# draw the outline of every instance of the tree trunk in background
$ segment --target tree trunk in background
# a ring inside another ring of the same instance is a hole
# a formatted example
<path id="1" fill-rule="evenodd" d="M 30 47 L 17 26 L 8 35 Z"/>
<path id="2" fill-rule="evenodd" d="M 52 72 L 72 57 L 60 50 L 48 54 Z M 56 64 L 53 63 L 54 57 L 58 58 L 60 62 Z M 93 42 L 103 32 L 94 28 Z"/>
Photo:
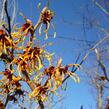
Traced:
<path id="1" fill-rule="evenodd" d="M 80 109 L 83 109 L 83 105 L 82 104 Z"/>
<path id="2" fill-rule="evenodd" d="M 103 93 L 103 87 L 100 85 L 98 88 L 98 92 L 97 105 L 97 109 L 103 109 L 103 103 L 102 99 Z"/>

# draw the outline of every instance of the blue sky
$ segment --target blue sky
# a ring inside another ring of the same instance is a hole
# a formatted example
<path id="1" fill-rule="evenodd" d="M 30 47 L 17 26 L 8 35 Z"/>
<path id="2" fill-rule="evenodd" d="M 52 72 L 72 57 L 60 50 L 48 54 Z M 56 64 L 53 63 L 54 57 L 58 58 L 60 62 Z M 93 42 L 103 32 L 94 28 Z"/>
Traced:
<path id="1" fill-rule="evenodd" d="M 101 38 L 103 34 L 104 33 L 101 33 L 102 35 L 98 35 L 99 30 L 95 28 L 93 23 L 90 23 L 90 25 L 85 22 L 85 26 L 88 28 L 84 31 L 83 24 L 83 17 L 87 15 L 88 16 L 86 17 L 91 19 L 89 20 L 96 21 L 95 24 L 97 23 L 103 26 L 103 27 L 107 27 L 107 25 L 103 21 L 103 20 L 108 18 L 104 17 L 104 15 L 92 2 L 92 0 L 51 0 L 50 4 L 50 8 L 55 12 L 55 15 L 52 21 L 56 29 L 57 36 L 54 40 L 53 35 L 53 30 L 52 28 L 49 32 L 50 36 L 47 42 L 53 42 L 53 46 L 47 48 L 51 52 L 55 52 L 55 58 L 56 60 L 60 58 L 61 56 L 63 59 L 63 64 L 75 63 L 77 57 L 81 52 L 81 56 L 80 61 L 89 48 Z M 67 91 L 62 91 L 62 96 L 66 96 L 65 97 L 62 101 L 62 109 L 80 109 L 80 105 L 84 105 L 84 109 L 95 109 L 95 98 L 93 97 L 95 92 L 89 87 L 86 81 L 87 77 L 83 76 L 83 72 L 81 70 L 77 72 L 81 79 L 81 81 L 79 84 L 73 83 L 75 82 L 71 79 L 70 78 L 67 82 Z M 19 12 L 23 12 L 23 14 L 33 21 L 34 25 L 38 19 L 39 15 L 39 11 L 37 7 L 38 3 L 41 2 L 41 8 L 46 5 L 46 0 L 16 0 L 17 12 L 16 22 L 23 22 L 23 17 L 19 16 Z M 58 102 L 54 108 L 52 109 L 58 109 L 60 105 Z M 87 45 L 86 40 L 90 41 L 91 46 Z M 46 42 L 43 40 L 44 36 L 41 36 L 41 41 L 43 41 L 42 43 Z M 88 10 L 88 8 L 90 9 L 92 10 Z M 93 28 L 90 27 L 92 26 Z"/>

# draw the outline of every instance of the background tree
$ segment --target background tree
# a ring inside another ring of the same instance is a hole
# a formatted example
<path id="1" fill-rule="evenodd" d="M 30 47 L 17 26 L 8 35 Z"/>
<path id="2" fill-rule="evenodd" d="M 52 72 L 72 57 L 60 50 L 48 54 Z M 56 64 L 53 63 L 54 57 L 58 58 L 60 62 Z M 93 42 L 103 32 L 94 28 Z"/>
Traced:
<path id="1" fill-rule="evenodd" d="M 86 25 L 84 29 L 85 34 L 87 34 L 88 29 L 87 28 L 87 24 L 88 22 L 89 25 L 90 23 L 90 30 L 93 29 L 97 29 L 96 33 L 98 30 L 98 32 L 95 36 L 100 38 L 102 42 L 100 46 L 96 47 L 97 48 L 95 53 L 95 55 L 93 55 L 93 61 L 91 61 L 91 57 L 89 57 L 88 61 L 90 62 L 91 66 L 86 68 L 87 70 L 85 72 L 88 78 L 89 83 L 92 83 L 89 85 L 93 86 L 94 89 L 95 87 L 96 92 L 96 94 L 95 92 L 96 98 L 97 108 L 100 109 L 104 108 L 106 96 L 108 96 L 108 92 L 107 94 L 108 88 L 108 66 L 107 68 L 108 64 L 108 60 L 107 62 L 108 58 L 108 28 L 106 26 L 108 23 L 108 10 L 107 5 L 108 7 L 108 1 L 104 1 L 94 0 L 92 3 L 103 13 L 99 14 L 102 15 L 104 17 L 102 20 L 98 18 L 101 18 L 99 17 L 95 19 L 95 17 L 91 16 L 93 20 L 93 21 L 89 18 L 88 17 L 88 12 L 86 15 L 85 19 L 84 25 Z M 87 11 L 90 12 L 90 8 L 89 7 Z M 94 10 L 92 16 L 95 13 Z M 90 6 L 91 5 L 87 6 L 90 7 Z M 101 21 L 103 20 L 103 22 Z M 96 23 L 97 22 L 99 23 Z"/>
<path id="2" fill-rule="evenodd" d="M 3 109 L 7 107 L 7 105 L 11 102 L 15 103 L 19 103 L 19 105 L 24 102 L 25 100 L 26 99 L 36 101 L 38 102 L 38 108 L 43 109 L 45 108 L 44 104 L 50 95 L 57 93 L 57 90 L 61 87 L 67 76 L 72 77 L 72 79 L 76 82 L 80 82 L 79 78 L 75 73 L 70 71 L 69 68 L 73 67 L 77 69 L 78 69 L 79 65 L 77 64 L 70 64 L 63 66 L 62 63 L 62 59 L 60 58 L 55 65 L 52 61 L 53 54 L 45 50 L 45 47 L 50 44 L 45 43 L 44 45 L 39 44 L 36 36 L 35 33 L 39 26 L 39 32 L 41 35 L 42 31 L 42 26 L 45 25 L 44 34 L 45 34 L 45 38 L 47 41 L 48 37 L 48 32 L 51 26 L 51 21 L 53 17 L 54 13 L 46 6 L 44 7 L 40 13 L 39 18 L 36 24 L 34 26 L 32 22 L 32 21 L 22 14 L 21 14 L 23 17 L 25 21 L 26 22 L 19 27 L 17 28 L 12 28 L 11 19 L 10 15 L 8 12 L 8 7 L 7 0 L 4 0 L 3 5 L 3 15 L 1 15 L 1 20 L 4 18 L 4 11 L 6 15 L 6 19 L 7 23 L 4 21 L 0 21 L 4 23 L 1 25 L 0 34 L 0 54 L 1 64 L 5 64 L 2 67 L 0 75 L 1 75 L 0 86 L 0 102 L 2 106 Z M 27 108 L 22 104 L 20 108 Z M 54 33 L 54 37 L 55 35 L 57 33 Z M 28 87 L 27 89 L 25 88 Z"/>
<path id="3" fill-rule="evenodd" d="M 100 83 L 103 87 L 102 95 L 101 99 L 103 103 L 102 102 L 102 106 L 105 105 L 105 100 L 108 95 L 108 56 L 109 58 L 108 47 L 108 0 L 101 0 L 103 1 L 97 0 L 90 0 L 88 1 L 82 1 L 81 4 L 81 7 L 79 4 L 77 9 L 76 7 L 76 3 L 78 4 L 78 0 L 77 2 L 70 1 L 71 4 L 72 2 L 72 13 L 70 13 L 73 17 L 78 15 L 80 19 L 74 22 L 74 20 L 75 19 L 71 18 L 69 20 L 64 16 L 66 18 L 62 18 L 62 23 L 63 21 L 64 25 L 69 25 L 69 27 L 72 31 L 78 29 L 82 28 L 78 35 L 75 31 L 74 33 L 78 36 L 74 36 L 74 34 L 69 38 L 68 36 L 66 37 L 65 38 L 63 34 L 63 39 L 67 39 L 72 40 L 72 43 L 76 43 L 77 46 L 73 48 L 73 45 L 72 48 L 72 52 L 76 54 L 76 53 L 80 54 L 79 57 L 78 62 L 80 61 L 81 64 L 81 58 L 85 56 L 84 55 L 87 57 L 85 62 L 82 64 L 83 70 L 83 74 L 80 75 L 82 79 L 86 81 L 86 83 L 87 83 L 91 84 L 88 86 L 92 86 L 94 90 L 95 89 L 93 94 L 95 94 L 96 98 L 95 100 L 96 104 L 97 107 L 98 105 L 101 101 L 99 102 L 98 95 L 100 94 L 98 90 L 101 88 L 96 87 L 96 84 L 100 85 Z M 100 60 L 99 58 L 99 62 L 97 58 L 96 59 L 95 49 L 97 49 L 99 54 Z M 102 77 L 107 80 L 103 81 L 99 80 L 101 79 L 96 79 L 99 78 Z M 73 8 L 75 5 L 75 11 Z M 71 32 L 69 29 L 69 33 Z M 80 44 L 81 45 L 83 46 L 80 47 Z M 103 85 L 101 84 L 102 82 L 103 84 Z M 97 100 L 98 102 L 96 102 Z M 70 41 L 69 42 L 70 44 Z M 79 45 L 79 48 L 78 46 Z M 98 46 L 95 46 L 96 45 Z M 94 81 L 96 82 L 93 82 Z"/>

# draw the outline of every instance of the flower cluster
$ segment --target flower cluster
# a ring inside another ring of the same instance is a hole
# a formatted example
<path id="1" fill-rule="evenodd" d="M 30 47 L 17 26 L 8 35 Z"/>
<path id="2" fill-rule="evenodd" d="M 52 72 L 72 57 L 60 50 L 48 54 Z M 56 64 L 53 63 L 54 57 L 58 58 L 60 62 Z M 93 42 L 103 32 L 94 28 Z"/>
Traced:
<path id="1" fill-rule="evenodd" d="M 2 72 L 4 76 L 1 80 L 2 80 L 3 84 L 0 86 L 0 88 L 3 88 L 3 92 L 6 93 L 14 92 L 12 91 L 15 90 L 21 89 L 21 84 L 19 83 L 20 79 L 20 77 L 16 77 L 12 72 L 10 69 L 4 69 L 6 70 Z"/>
<path id="2" fill-rule="evenodd" d="M 47 53 L 44 49 L 43 47 L 39 47 L 35 46 L 34 47 L 30 46 L 26 46 L 23 50 L 23 53 L 18 55 L 18 57 L 13 59 L 15 60 L 12 61 L 13 66 L 15 63 L 17 66 L 17 70 L 20 77 L 21 77 L 21 73 L 22 71 L 26 71 L 30 74 L 32 74 L 32 72 L 36 72 L 40 71 L 43 67 L 44 65 L 43 61 L 45 60 L 43 59 L 46 59 L 50 61 L 51 59 L 51 54 Z"/>
<path id="3" fill-rule="evenodd" d="M 23 36 L 27 36 L 30 32 L 31 36 L 33 36 L 34 30 L 34 28 L 31 20 L 27 19 L 26 18 L 26 23 L 22 25 L 20 29 L 19 28 L 19 32 L 23 32 Z"/>
<path id="4" fill-rule="evenodd" d="M 39 82 L 38 84 L 37 82 L 36 87 L 33 92 L 29 94 L 30 99 L 35 97 L 36 98 L 38 99 L 36 100 L 42 100 L 43 101 L 47 100 L 47 98 L 48 94 L 47 94 L 49 90 L 50 87 L 46 86 L 48 85 L 41 85 Z"/>
<path id="5" fill-rule="evenodd" d="M 44 7 L 42 11 L 40 16 L 41 20 L 44 24 L 46 24 L 50 23 L 50 22 L 53 17 L 53 12 L 52 11 L 47 8 L 49 7 Z"/>
<path id="6" fill-rule="evenodd" d="M 9 101 L 14 100 L 15 102 L 17 98 L 14 96 L 19 95 L 23 95 L 22 87 L 23 87 L 22 81 L 27 84 L 30 88 L 32 92 L 26 92 L 28 93 L 30 98 L 36 98 L 34 99 L 43 101 L 47 100 L 49 94 L 50 94 L 57 91 L 59 87 L 61 87 L 65 78 L 69 75 L 75 82 L 79 82 L 80 80 L 78 76 L 74 73 L 70 72 L 70 68 L 76 66 L 78 69 L 79 65 L 77 64 L 70 64 L 63 66 L 62 63 L 62 59 L 58 59 L 57 65 L 53 65 L 52 58 L 53 54 L 50 53 L 45 50 L 45 43 L 43 46 L 38 44 L 38 38 L 37 38 L 33 40 L 33 36 L 35 36 L 35 29 L 40 25 L 39 31 L 40 29 L 42 24 L 46 25 L 45 33 L 46 35 L 46 40 L 48 37 L 48 32 L 53 16 L 53 12 L 46 7 L 44 7 L 40 14 L 40 16 L 39 20 L 36 24 L 36 26 L 34 26 L 31 20 L 27 19 L 26 18 L 25 23 L 18 28 L 14 30 L 9 32 L 8 29 L 10 29 L 5 27 L 2 29 L 0 29 L 0 58 L 4 64 L 5 66 L 5 70 L 0 73 L 1 78 L 0 85 L 0 92 L 2 92 L 8 95 L 9 95 Z M 29 35 L 30 36 L 30 40 L 28 40 Z"/>
<path id="7" fill-rule="evenodd" d="M 74 73 L 70 72 L 69 69 L 70 67 L 74 66 L 78 67 L 80 65 L 76 64 L 71 64 L 64 66 L 62 66 L 62 61 L 61 58 L 58 62 L 57 66 L 50 66 L 47 68 L 45 68 L 43 72 L 41 77 L 47 77 L 47 78 L 44 85 L 41 85 L 41 83 L 36 85 L 36 87 L 32 93 L 30 94 L 30 98 L 33 97 L 39 98 L 43 101 L 47 99 L 48 93 L 49 92 L 55 92 L 58 88 L 62 86 L 63 81 L 65 78 L 65 77 L 69 75 L 75 82 L 80 82 L 80 80 L 78 76 Z M 43 82 L 43 81 L 44 80 L 40 81 Z"/>
<path id="8" fill-rule="evenodd" d="M 39 19 L 41 23 L 42 23 L 40 27 L 39 32 L 41 35 L 42 24 L 45 24 L 46 26 L 46 28 L 44 32 L 45 32 L 46 38 L 47 40 L 48 36 L 48 31 L 50 27 L 50 24 L 54 14 L 51 10 L 48 9 L 48 7 L 44 7 L 40 14 L 40 19 Z M 52 26 L 54 29 L 53 25 Z"/>

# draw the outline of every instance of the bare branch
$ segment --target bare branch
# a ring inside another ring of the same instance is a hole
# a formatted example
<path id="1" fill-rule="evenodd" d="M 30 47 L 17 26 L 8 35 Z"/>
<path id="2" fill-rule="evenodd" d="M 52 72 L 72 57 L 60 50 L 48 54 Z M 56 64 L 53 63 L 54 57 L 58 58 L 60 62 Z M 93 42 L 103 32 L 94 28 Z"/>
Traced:
<path id="1" fill-rule="evenodd" d="M 13 24 L 15 19 L 16 13 L 16 9 L 15 0 L 13 0 L 13 13 L 11 21 L 11 24 Z"/>
<path id="2" fill-rule="evenodd" d="M 109 81 L 109 78 L 108 78 L 105 66 L 102 62 L 100 58 L 99 53 L 97 49 L 95 49 L 95 53 L 96 53 L 97 60 L 102 70 L 107 81 Z"/>
<path id="3" fill-rule="evenodd" d="M 109 34 L 104 37 L 104 38 L 99 41 L 91 48 L 89 50 L 85 55 L 79 64 L 80 65 L 84 64 L 83 63 L 87 58 L 90 53 L 97 47 L 102 43 L 108 39 L 109 38 Z M 63 81 L 62 83 L 63 83 L 71 76 L 68 75 Z M 79 65 L 77 69 L 76 67 L 72 72 L 72 73 L 76 72 L 79 67 L 80 67 Z"/>
<path id="4" fill-rule="evenodd" d="M 8 23 L 8 31 L 10 35 L 11 32 L 11 21 L 10 17 L 8 13 L 7 4 L 7 0 L 6 0 L 4 4 L 4 7 L 7 19 Z"/>
<path id="5" fill-rule="evenodd" d="M 3 2 L 1 15 L 1 21 L 3 21 L 4 13 L 4 7 L 6 0 L 3 1 Z"/>
<path id="6" fill-rule="evenodd" d="M 99 9 L 101 9 L 105 14 L 109 16 L 109 12 L 104 8 L 97 2 L 94 0 L 93 1 L 96 5 L 97 7 L 98 5 Z"/>

